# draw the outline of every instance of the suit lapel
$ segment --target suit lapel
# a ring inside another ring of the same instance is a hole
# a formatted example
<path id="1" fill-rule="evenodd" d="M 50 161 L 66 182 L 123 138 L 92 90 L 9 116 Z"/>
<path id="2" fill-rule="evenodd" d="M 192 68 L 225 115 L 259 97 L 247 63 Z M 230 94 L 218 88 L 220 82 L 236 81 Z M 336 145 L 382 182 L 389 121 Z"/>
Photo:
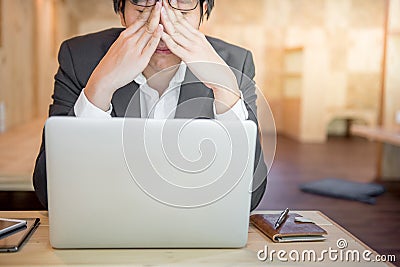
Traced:
<path id="1" fill-rule="evenodd" d="M 213 109 L 213 105 L 214 97 L 211 89 L 208 88 L 201 82 L 195 76 L 188 68 L 186 72 L 184 80 L 181 87 L 176 110 L 175 118 L 214 118 Z M 140 97 L 139 85 L 133 81 L 132 82 L 123 87 L 122 87 L 115 92 L 112 99 L 113 110 L 112 115 L 114 117 L 128 117 L 141 118 Z"/>
<path id="2" fill-rule="evenodd" d="M 132 81 L 132 82 L 121 88 L 116 91 L 113 96 L 112 101 L 113 108 L 113 112 L 112 116 L 119 117 L 130 117 L 139 118 L 141 117 L 140 100 L 140 94 L 139 89 L 138 91 L 139 86 L 136 82 Z"/>
<path id="3" fill-rule="evenodd" d="M 175 118 L 214 118 L 212 106 L 213 104 L 214 98 L 211 90 L 208 88 L 201 82 L 195 76 L 190 70 L 191 69 L 187 68 L 184 80 L 181 87 L 176 111 Z"/>

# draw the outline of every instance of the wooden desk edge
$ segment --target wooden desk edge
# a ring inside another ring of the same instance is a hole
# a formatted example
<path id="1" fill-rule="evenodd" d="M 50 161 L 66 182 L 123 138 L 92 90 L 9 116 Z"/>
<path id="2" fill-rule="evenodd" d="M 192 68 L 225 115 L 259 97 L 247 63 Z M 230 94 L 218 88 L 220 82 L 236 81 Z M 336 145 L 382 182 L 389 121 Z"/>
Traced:
<path id="1" fill-rule="evenodd" d="M 383 143 L 385 143 L 396 146 L 400 146 L 400 130 L 394 129 L 387 129 L 379 127 L 372 127 L 360 125 L 351 125 L 351 134 L 365 138 L 369 139 L 368 140 L 377 142 L 377 155 L 376 170 L 376 174 L 375 181 L 379 182 L 381 179 L 382 173 Z"/>
<path id="2" fill-rule="evenodd" d="M 394 129 L 387 129 L 380 127 L 373 127 L 358 125 L 352 125 L 351 128 L 351 133 L 354 135 L 366 138 L 373 141 L 377 141 L 379 142 L 386 143 L 397 146 L 400 146 L 400 131 L 398 131 Z"/>

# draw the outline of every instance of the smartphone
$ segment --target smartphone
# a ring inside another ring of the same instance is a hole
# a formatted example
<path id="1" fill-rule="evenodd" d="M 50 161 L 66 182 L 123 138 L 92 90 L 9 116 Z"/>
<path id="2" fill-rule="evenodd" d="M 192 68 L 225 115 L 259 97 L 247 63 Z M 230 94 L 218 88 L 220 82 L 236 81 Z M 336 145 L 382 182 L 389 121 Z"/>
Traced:
<path id="1" fill-rule="evenodd" d="M 0 234 L 0 252 L 15 252 L 19 251 L 22 246 L 32 234 L 37 227 L 38 227 L 40 223 L 40 219 L 38 218 L 31 218 L 27 219 L 23 219 L 21 220 L 26 221 L 26 225 L 7 232 L 3 234 Z"/>
<path id="2" fill-rule="evenodd" d="M 27 223 L 25 220 L 15 219 L 10 219 L 0 218 L 0 235 L 6 234 L 6 233 L 23 227 L 27 225 Z"/>

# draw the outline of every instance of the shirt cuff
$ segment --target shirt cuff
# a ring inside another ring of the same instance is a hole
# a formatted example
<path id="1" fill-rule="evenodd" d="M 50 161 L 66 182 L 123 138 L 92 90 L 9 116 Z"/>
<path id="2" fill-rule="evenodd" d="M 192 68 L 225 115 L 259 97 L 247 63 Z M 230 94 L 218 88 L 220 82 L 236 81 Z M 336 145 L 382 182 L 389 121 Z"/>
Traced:
<path id="1" fill-rule="evenodd" d="M 241 90 L 240 93 L 240 99 L 227 111 L 225 113 L 219 114 L 216 113 L 215 101 L 214 100 L 213 107 L 214 116 L 216 120 L 225 121 L 243 121 L 248 119 L 248 112 L 245 104 L 243 100 L 243 96 Z"/>
<path id="2" fill-rule="evenodd" d="M 97 118 L 111 118 L 112 105 L 110 102 L 110 107 L 108 111 L 104 111 L 93 104 L 89 101 L 85 95 L 84 90 L 86 89 L 83 89 L 80 94 L 74 106 L 74 112 L 76 117 Z"/>

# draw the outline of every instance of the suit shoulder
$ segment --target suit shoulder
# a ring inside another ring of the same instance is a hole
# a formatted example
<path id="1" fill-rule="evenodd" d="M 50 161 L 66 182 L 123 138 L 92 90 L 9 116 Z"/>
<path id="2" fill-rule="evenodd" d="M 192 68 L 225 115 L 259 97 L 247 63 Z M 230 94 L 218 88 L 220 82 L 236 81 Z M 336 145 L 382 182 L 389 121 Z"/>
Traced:
<path id="1" fill-rule="evenodd" d="M 67 44 L 72 53 L 76 50 L 80 50 L 80 51 L 88 49 L 86 52 L 95 51 L 93 50 L 99 49 L 104 50 L 104 49 L 108 50 L 111 45 L 118 37 L 123 30 L 123 28 L 112 28 L 96 32 L 74 37 L 64 41 L 62 45 Z"/>
<path id="2" fill-rule="evenodd" d="M 207 36 L 207 39 L 217 52 L 221 51 L 225 51 L 231 54 L 235 54 L 239 56 L 242 55 L 242 56 L 246 56 L 250 51 L 244 48 L 227 42 L 217 38 L 213 37 Z"/>
<path id="3" fill-rule="evenodd" d="M 207 39 L 222 59 L 230 66 L 237 70 L 242 70 L 247 61 L 250 65 L 254 65 L 252 55 L 250 51 L 244 48 L 229 43 L 219 39 L 207 36 Z"/>

